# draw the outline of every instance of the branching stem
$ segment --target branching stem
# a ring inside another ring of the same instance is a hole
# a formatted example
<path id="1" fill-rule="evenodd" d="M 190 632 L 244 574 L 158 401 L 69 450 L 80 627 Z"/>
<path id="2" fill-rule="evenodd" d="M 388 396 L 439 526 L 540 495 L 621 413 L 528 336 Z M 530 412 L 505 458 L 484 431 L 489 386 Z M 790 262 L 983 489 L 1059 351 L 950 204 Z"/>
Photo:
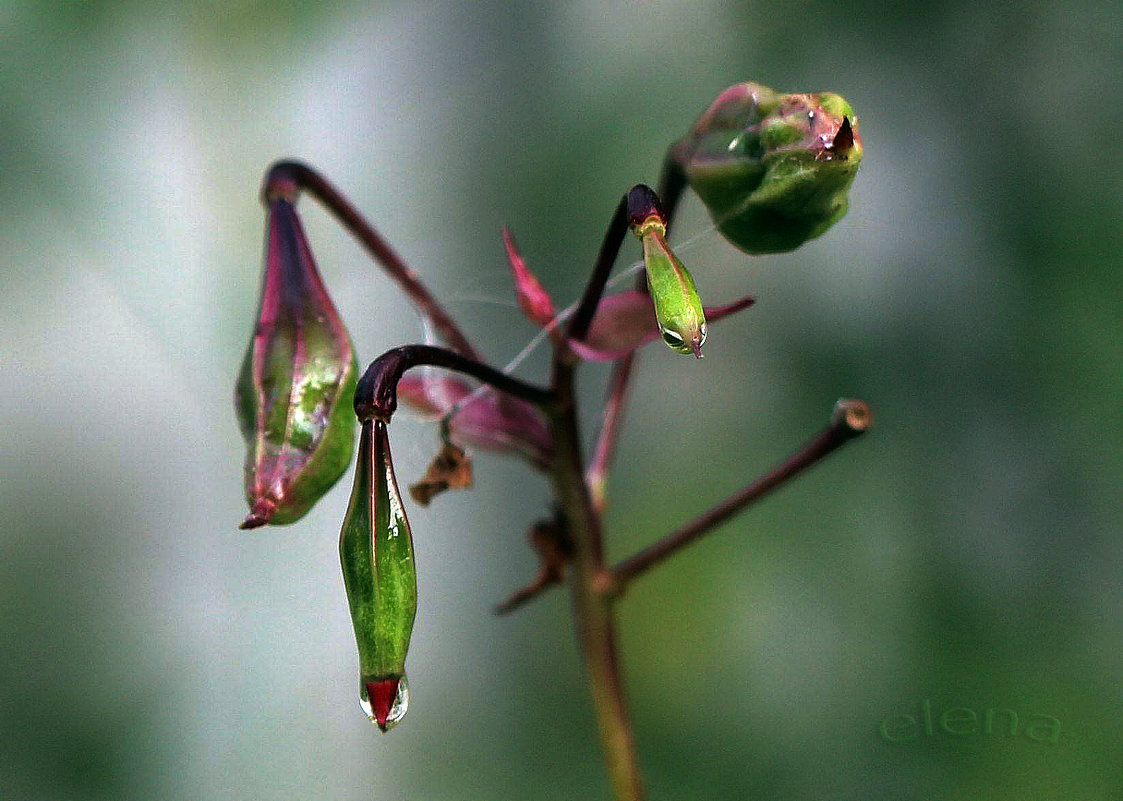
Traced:
<path id="1" fill-rule="evenodd" d="M 836 405 L 829 425 L 788 459 L 741 490 L 685 525 L 611 569 L 608 573 L 603 587 L 610 595 L 620 595 L 633 579 L 661 563 L 781 485 L 813 465 L 845 443 L 867 430 L 872 422 L 872 413 L 868 405 L 860 400 L 841 400 Z"/>
<path id="2" fill-rule="evenodd" d="M 552 478 L 573 546 L 573 565 L 570 582 L 578 639 L 582 651 L 611 786 L 615 801 L 642 801 L 643 793 L 635 747 L 618 659 L 612 599 L 600 590 L 604 565 L 601 518 L 594 507 L 583 473 L 573 385 L 573 367 L 560 361 L 556 362 L 552 385 L 559 402 L 550 420 L 556 443 Z"/>
<path id="3" fill-rule="evenodd" d="M 451 349 L 422 345 L 407 345 L 391 349 L 370 364 L 357 383 L 353 405 L 360 420 L 389 421 L 397 407 L 397 384 L 408 369 L 427 364 L 462 373 L 540 408 L 549 421 L 554 442 L 550 471 L 567 540 L 565 553 L 573 559 L 569 574 L 578 639 L 584 658 L 595 712 L 615 801 L 643 801 L 643 790 L 618 658 L 613 605 L 630 581 L 660 563 L 865 430 L 871 421 L 870 409 L 861 401 L 839 401 L 829 426 L 782 464 L 701 516 L 610 570 L 605 566 L 602 524 L 607 476 L 613 460 L 634 365 L 634 352 L 616 362 L 599 440 L 587 472 L 583 458 L 574 386 L 576 359 L 567 342 L 585 339 L 629 227 L 658 214 L 668 230 L 687 182 L 673 147 L 664 163 L 659 196 L 642 184 L 634 186 L 619 202 L 612 217 L 588 283 L 563 336 L 555 337 L 550 388 L 536 386 L 484 364 L 472 344 L 412 271 L 346 199 L 315 170 L 297 161 L 279 161 L 267 172 L 262 195 L 266 203 L 281 196 L 293 203 L 301 190 L 310 191 L 355 236 L 418 307 Z M 539 580 L 515 595 L 503 610 L 509 611 L 560 579 L 562 556 L 545 563 Z M 636 284 L 644 291 L 647 283 L 641 273 Z"/>

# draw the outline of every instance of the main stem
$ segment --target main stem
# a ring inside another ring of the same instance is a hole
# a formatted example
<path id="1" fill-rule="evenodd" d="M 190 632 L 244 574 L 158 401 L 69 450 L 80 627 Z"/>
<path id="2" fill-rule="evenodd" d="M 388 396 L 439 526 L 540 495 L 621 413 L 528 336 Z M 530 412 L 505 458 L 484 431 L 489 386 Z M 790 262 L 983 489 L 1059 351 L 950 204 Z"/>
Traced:
<path id="1" fill-rule="evenodd" d="M 626 705 L 617 652 L 612 598 L 602 591 L 605 572 L 600 518 L 594 507 L 584 476 L 574 394 L 572 364 L 555 361 L 553 384 L 557 405 L 551 417 L 556 449 L 552 475 L 558 499 L 564 512 L 574 550 L 571 585 L 578 637 L 583 654 L 612 789 L 614 801 L 643 801 L 643 794 L 633 735 Z"/>

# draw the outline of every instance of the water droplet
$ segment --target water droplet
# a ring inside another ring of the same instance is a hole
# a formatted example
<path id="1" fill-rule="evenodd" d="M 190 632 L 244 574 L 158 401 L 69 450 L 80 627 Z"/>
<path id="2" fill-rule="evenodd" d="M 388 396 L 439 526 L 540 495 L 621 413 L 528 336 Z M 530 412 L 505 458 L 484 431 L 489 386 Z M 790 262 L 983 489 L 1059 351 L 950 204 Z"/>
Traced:
<path id="1" fill-rule="evenodd" d="M 400 722 L 408 710 L 409 696 L 408 682 L 406 676 L 378 680 L 360 680 L 360 706 L 371 721 L 384 732 L 392 728 Z"/>

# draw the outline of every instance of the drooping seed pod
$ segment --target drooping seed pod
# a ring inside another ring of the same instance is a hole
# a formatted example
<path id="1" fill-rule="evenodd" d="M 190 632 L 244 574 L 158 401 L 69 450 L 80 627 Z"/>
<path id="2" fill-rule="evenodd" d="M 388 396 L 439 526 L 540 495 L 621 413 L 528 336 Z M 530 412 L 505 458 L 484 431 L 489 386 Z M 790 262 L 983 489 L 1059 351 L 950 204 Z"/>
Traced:
<path id="1" fill-rule="evenodd" d="M 689 136 L 677 143 L 672 152 L 720 231 L 730 242 L 745 252 L 757 254 L 789 251 L 823 233 L 847 212 L 848 192 L 864 152 L 857 128 L 857 119 L 849 103 L 835 93 L 782 94 L 755 83 L 741 83 L 726 89 L 700 118 Z"/>
<path id="2" fill-rule="evenodd" d="M 411 531 L 394 474 L 385 422 L 365 420 L 362 424 L 353 490 L 340 536 L 341 566 L 358 649 L 360 682 L 360 705 L 383 733 L 400 721 L 408 706 L 408 687 L 405 675 L 405 662 L 417 608 L 417 584 Z"/>
<path id="3" fill-rule="evenodd" d="M 258 317 L 236 386 L 235 404 L 248 451 L 245 464 L 245 492 L 251 510 L 241 528 L 291 523 L 301 518 L 342 476 L 353 454 L 355 420 L 351 409 L 358 368 L 350 338 L 322 282 L 290 194 L 267 197 L 266 257 Z"/>

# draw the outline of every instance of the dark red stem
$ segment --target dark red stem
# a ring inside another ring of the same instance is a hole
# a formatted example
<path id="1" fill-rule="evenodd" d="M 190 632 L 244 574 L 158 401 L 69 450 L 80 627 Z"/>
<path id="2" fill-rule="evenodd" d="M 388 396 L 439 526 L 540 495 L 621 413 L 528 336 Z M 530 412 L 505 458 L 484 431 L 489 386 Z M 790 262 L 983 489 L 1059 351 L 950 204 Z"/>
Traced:
<path id="1" fill-rule="evenodd" d="M 425 318 L 430 321 L 442 339 L 455 350 L 473 359 L 480 360 L 480 355 L 450 316 L 425 287 L 415 273 L 339 191 L 313 168 L 299 161 L 285 160 L 274 163 L 267 171 L 262 190 L 263 201 L 267 203 L 274 197 L 284 197 L 294 203 L 300 190 L 306 190 L 319 200 L 356 238 L 410 298 Z"/>
<path id="2" fill-rule="evenodd" d="M 389 422 L 397 407 L 397 384 L 406 371 L 414 367 L 428 365 L 446 368 L 475 378 L 501 391 L 534 404 L 549 412 L 554 404 L 555 395 L 552 391 L 522 381 L 485 364 L 466 357 L 454 351 L 429 345 L 408 345 L 394 348 L 382 354 L 370 364 L 357 383 L 354 398 L 355 413 L 361 420 L 376 419 Z"/>
<path id="3" fill-rule="evenodd" d="M 623 196 L 617 206 L 605 235 L 597 260 L 580 302 L 571 319 L 567 331 L 567 338 L 582 341 L 587 334 L 612 269 L 630 225 L 637 224 L 653 214 L 665 219 L 658 197 L 653 190 L 642 184 L 637 184 Z"/>
<path id="4" fill-rule="evenodd" d="M 631 580 L 667 559 L 715 528 L 765 495 L 813 465 L 845 443 L 866 431 L 872 422 L 872 412 L 867 404 L 860 400 L 841 400 L 836 405 L 829 425 L 788 459 L 738 492 L 672 533 L 611 569 L 606 577 L 606 590 L 613 594 L 620 594 Z"/>

